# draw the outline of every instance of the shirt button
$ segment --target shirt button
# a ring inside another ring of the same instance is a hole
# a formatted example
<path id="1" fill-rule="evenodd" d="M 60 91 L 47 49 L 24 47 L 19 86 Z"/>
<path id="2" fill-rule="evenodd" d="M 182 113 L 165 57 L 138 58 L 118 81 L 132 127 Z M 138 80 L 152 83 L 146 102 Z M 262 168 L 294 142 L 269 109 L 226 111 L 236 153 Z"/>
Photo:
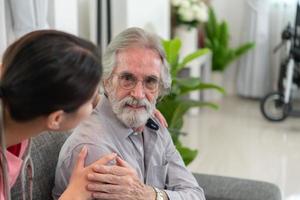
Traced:
<path id="1" fill-rule="evenodd" d="M 134 132 L 133 135 L 136 136 L 138 135 L 138 132 Z"/>

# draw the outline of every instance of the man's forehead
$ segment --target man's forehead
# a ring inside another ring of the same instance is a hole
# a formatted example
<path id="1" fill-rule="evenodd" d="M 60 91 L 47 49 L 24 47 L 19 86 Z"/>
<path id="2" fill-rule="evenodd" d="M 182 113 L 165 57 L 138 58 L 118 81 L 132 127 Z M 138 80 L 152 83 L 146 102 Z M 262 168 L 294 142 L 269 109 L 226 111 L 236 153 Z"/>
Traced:
<path id="1" fill-rule="evenodd" d="M 157 54 L 155 53 L 150 53 L 147 49 L 148 52 L 139 52 L 135 54 L 136 50 L 129 52 L 123 52 L 125 53 L 120 52 L 117 54 L 116 65 L 114 72 L 118 73 L 122 73 L 124 72 L 139 75 L 137 74 L 148 75 L 153 75 L 158 76 L 160 75 L 161 65 L 162 65 L 161 60 Z M 149 51 L 152 52 L 154 51 Z"/>
<path id="2" fill-rule="evenodd" d="M 139 75 L 148 76 L 153 75 L 159 77 L 160 75 L 160 66 L 143 66 L 125 65 L 119 65 L 121 66 L 117 66 L 114 71 L 116 73 L 124 73 L 136 75 L 138 76 Z"/>

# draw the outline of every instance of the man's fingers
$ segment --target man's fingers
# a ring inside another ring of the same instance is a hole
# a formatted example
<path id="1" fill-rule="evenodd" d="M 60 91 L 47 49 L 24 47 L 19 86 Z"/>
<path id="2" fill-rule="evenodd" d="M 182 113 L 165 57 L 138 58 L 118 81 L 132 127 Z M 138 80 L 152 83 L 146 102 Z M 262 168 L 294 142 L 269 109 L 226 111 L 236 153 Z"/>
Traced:
<path id="1" fill-rule="evenodd" d="M 111 153 L 103 156 L 98 160 L 93 163 L 93 164 L 98 165 L 102 165 L 106 164 L 111 161 L 116 159 L 117 155 L 116 153 Z"/>
<path id="2" fill-rule="evenodd" d="M 120 195 L 126 191 L 125 187 L 120 185 L 105 184 L 93 183 L 92 183 L 87 185 L 87 190 L 88 190 L 94 193 L 97 192 L 102 193 L 100 192 L 104 192 L 112 195 L 113 194 L 120 194 Z"/>
<path id="3" fill-rule="evenodd" d="M 88 180 L 92 182 L 106 184 L 115 184 L 113 185 L 121 184 L 123 183 L 122 176 L 118 176 L 110 174 L 91 173 L 89 173 L 87 177 Z"/>
<path id="4" fill-rule="evenodd" d="M 116 159 L 116 162 L 118 166 L 124 167 L 128 169 L 129 171 L 129 175 L 135 175 L 133 176 L 138 177 L 137 173 L 134 168 L 133 168 L 124 160 L 118 156 Z"/>
<path id="5" fill-rule="evenodd" d="M 125 167 L 131 169 L 133 168 L 126 162 L 126 161 L 122 159 L 118 156 L 116 158 L 116 162 L 118 166 Z"/>
<path id="6" fill-rule="evenodd" d="M 97 173 L 104 174 L 110 174 L 118 176 L 125 176 L 131 174 L 131 171 L 127 168 L 114 165 L 112 166 L 99 165 L 95 165 L 94 167 L 93 165 L 93 171 Z"/>
<path id="7" fill-rule="evenodd" d="M 84 146 L 83 147 L 78 155 L 77 161 L 75 165 L 74 170 L 75 170 L 79 169 L 84 168 L 86 155 L 87 155 L 87 148 L 88 147 Z"/>
<path id="8" fill-rule="evenodd" d="M 92 193 L 92 197 L 96 199 L 100 199 L 111 200 L 117 200 L 124 199 L 124 195 L 120 194 L 111 194 L 103 192 L 94 192 L 96 193 Z"/>

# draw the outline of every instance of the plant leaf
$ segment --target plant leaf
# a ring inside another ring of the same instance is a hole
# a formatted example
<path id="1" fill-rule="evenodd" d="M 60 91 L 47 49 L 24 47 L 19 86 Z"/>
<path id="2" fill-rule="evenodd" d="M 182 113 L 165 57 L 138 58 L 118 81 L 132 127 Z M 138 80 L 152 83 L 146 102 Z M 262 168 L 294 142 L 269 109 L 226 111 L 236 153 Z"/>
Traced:
<path id="1" fill-rule="evenodd" d="M 169 127 L 173 128 L 174 127 L 178 127 L 178 123 L 179 125 L 183 119 L 184 114 L 191 108 L 196 107 L 201 107 L 206 106 L 210 107 L 214 109 L 218 109 L 218 107 L 216 104 L 208 102 L 204 102 L 200 101 L 185 99 L 180 99 L 180 104 L 179 102 L 176 107 L 173 107 L 173 115 L 169 124 Z M 179 99 L 177 100 L 178 101 L 179 101 Z"/>
<path id="2" fill-rule="evenodd" d="M 179 38 L 176 38 L 172 40 L 163 40 L 162 43 L 166 54 L 166 58 L 170 66 L 171 71 L 171 75 L 172 74 L 176 73 L 176 71 L 178 63 L 179 55 L 179 51 L 181 47 L 181 42 Z"/>
<path id="3" fill-rule="evenodd" d="M 184 116 L 189 109 L 193 107 L 198 107 L 207 106 L 215 109 L 219 107 L 215 104 L 210 102 L 204 102 L 193 100 L 186 99 L 186 94 L 192 91 L 198 91 L 206 89 L 214 89 L 224 93 L 224 89 L 218 86 L 208 83 L 202 83 L 200 78 L 193 78 L 189 77 L 185 78 L 178 78 L 178 72 L 185 67 L 188 63 L 197 58 L 203 55 L 209 51 L 209 49 L 200 49 L 197 51 L 188 55 L 179 63 L 179 53 L 181 45 L 180 39 L 176 38 L 173 40 L 167 41 L 163 41 L 163 45 L 165 49 L 167 61 L 169 62 L 172 79 L 172 87 L 169 95 L 163 97 L 162 100 L 157 103 L 157 107 L 165 118 L 169 126 L 169 131 L 171 135 L 173 141 L 181 155 L 185 163 L 188 164 L 195 158 L 197 154 L 197 150 L 192 150 L 188 148 L 183 146 L 180 142 L 179 137 L 182 133 L 181 131 L 184 121 Z M 220 47 L 218 40 L 207 40 L 207 43 L 211 44 L 212 48 Z M 213 36 L 217 33 L 212 32 Z"/>
<path id="4" fill-rule="evenodd" d="M 206 48 L 202 48 L 204 49 L 200 49 L 190 54 L 188 54 L 178 66 L 176 70 L 177 73 L 176 74 L 181 70 L 190 62 L 195 59 L 200 57 L 209 52 L 210 52 L 210 49 Z"/>
<path id="5" fill-rule="evenodd" d="M 198 151 L 197 150 L 193 150 L 189 148 L 185 147 L 183 147 L 181 143 L 178 141 L 179 142 L 175 143 L 176 148 L 181 155 L 183 160 L 185 164 L 186 165 L 190 164 L 196 157 L 198 153 Z"/>
<path id="6" fill-rule="evenodd" d="M 255 43 L 246 43 L 244 44 L 239 47 L 235 49 L 235 55 L 236 57 L 240 57 L 241 55 L 245 53 L 251 49 L 255 47 Z"/>
<path id="7" fill-rule="evenodd" d="M 184 95 L 190 92 L 200 90 L 212 89 L 216 90 L 221 93 L 225 94 L 225 89 L 212 83 L 204 83 L 198 78 L 192 77 L 188 77 L 190 78 L 178 78 L 175 80 L 179 87 L 181 92 L 179 93 L 182 95 Z"/>
<path id="8" fill-rule="evenodd" d="M 208 21 L 204 26 L 206 34 L 205 46 L 211 49 L 212 53 L 212 71 L 224 71 L 229 64 L 236 59 L 249 50 L 254 47 L 254 43 L 248 43 L 244 44 L 239 47 L 234 49 L 229 47 L 230 39 L 230 33 L 228 25 L 225 21 L 218 22 L 217 18 L 214 11 L 212 7 L 210 7 L 209 12 L 209 17 Z"/>
<path id="9" fill-rule="evenodd" d="M 222 43 L 222 46 L 227 48 L 228 46 L 229 36 L 228 31 L 228 27 L 227 23 L 223 21 L 220 25 L 220 31 L 219 40 L 221 45 Z"/>

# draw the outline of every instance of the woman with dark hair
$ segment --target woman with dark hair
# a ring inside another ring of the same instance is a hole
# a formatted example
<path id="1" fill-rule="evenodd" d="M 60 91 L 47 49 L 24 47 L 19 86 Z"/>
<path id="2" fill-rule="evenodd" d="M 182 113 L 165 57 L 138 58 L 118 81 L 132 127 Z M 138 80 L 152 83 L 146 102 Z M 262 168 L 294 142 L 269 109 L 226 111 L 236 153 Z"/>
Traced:
<path id="1" fill-rule="evenodd" d="M 0 123 L 1 133 L 0 137 L 1 145 L 0 199 L 10 199 L 10 189 L 19 175 L 24 176 L 21 169 L 29 163 L 30 168 L 32 169 L 30 157 L 25 161 L 22 160 L 29 151 L 30 145 L 30 137 L 35 136 L 44 131 L 62 131 L 72 129 L 83 119 L 89 115 L 97 103 L 98 92 L 98 84 L 102 74 L 102 70 L 97 49 L 93 44 L 89 42 L 67 33 L 51 30 L 33 32 L 24 36 L 11 45 L 6 51 L 3 57 L 1 81 L 0 84 Z M 62 199 L 87 199 L 90 195 L 86 188 L 84 172 L 84 158 L 87 151 L 84 147 L 78 158 L 78 164 L 73 171 L 72 181 L 61 198 Z M 103 164 L 108 160 L 114 159 L 115 155 L 112 154 L 102 158 L 98 162 Z"/>

